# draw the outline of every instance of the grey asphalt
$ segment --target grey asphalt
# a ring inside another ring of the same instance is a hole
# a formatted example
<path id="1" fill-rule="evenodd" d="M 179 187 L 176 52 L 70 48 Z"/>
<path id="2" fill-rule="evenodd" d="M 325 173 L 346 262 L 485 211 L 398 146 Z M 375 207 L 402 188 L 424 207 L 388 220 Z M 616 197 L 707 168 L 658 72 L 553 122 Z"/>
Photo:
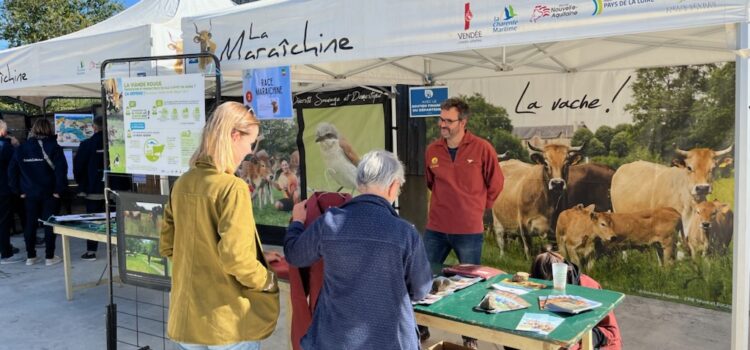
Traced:
<path id="1" fill-rule="evenodd" d="M 106 349 L 105 330 L 105 308 L 108 303 L 108 292 L 106 284 L 74 292 L 74 299 L 66 302 L 62 264 L 49 267 L 39 264 L 29 267 L 22 263 L 0 266 L 0 350 L 89 350 Z M 632 296 L 627 296 L 624 302 L 615 311 L 622 333 L 624 349 L 729 349 L 731 340 L 731 317 L 729 313 L 693 307 L 675 303 Z M 172 350 L 174 345 L 157 337 L 164 333 L 164 324 L 156 321 L 165 319 L 167 294 L 115 283 L 115 292 L 118 311 L 118 349 L 129 350 L 147 346 L 155 350 Z M 85 241 L 71 238 L 72 273 L 75 284 L 96 282 L 105 267 L 105 251 L 101 244 L 97 261 L 89 262 L 79 260 L 85 249 Z M 262 344 L 263 349 L 289 349 L 285 316 L 285 304 L 282 299 L 281 317 L 275 333 Z M 460 344 L 461 336 L 432 329 L 432 338 L 423 345 L 430 346 L 441 339 Z M 17 247 L 25 247 L 21 236 L 12 236 L 12 242 Z M 503 349 L 493 344 L 480 343 L 480 349 Z M 133 300 L 137 292 L 139 303 L 137 308 Z M 58 240 L 58 255 L 62 251 Z M 136 335 L 133 331 L 136 327 L 140 332 Z M 39 249 L 38 254 L 43 255 L 43 250 Z"/>

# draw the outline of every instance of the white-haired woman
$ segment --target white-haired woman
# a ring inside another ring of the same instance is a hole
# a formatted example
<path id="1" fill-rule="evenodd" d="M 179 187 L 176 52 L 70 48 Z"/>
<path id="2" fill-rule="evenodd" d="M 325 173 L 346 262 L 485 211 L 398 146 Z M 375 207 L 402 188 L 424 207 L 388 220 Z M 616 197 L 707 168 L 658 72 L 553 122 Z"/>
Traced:
<path id="1" fill-rule="evenodd" d="M 398 196 L 404 180 L 404 169 L 395 155 L 385 150 L 368 152 L 361 160 L 357 169 L 357 186 L 361 194 L 339 208 L 332 208 L 305 230 L 303 226 L 306 214 L 305 201 L 294 206 L 293 221 L 288 228 L 284 248 L 287 261 L 296 266 L 309 266 L 321 258 L 325 261 L 324 286 L 318 300 L 312 323 L 300 344 L 305 350 L 326 349 L 420 349 L 411 302 L 425 298 L 431 287 L 431 273 L 425 250 L 419 235 L 413 225 L 399 217 L 392 205 Z"/>
<path id="2" fill-rule="evenodd" d="M 255 350 L 260 348 L 260 340 L 269 336 L 274 330 L 279 307 L 258 294 L 269 288 L 272 278 L 258 257 L 257 241 L 250 196 L 244 181 L 233 175 L 244 157 L 251 152 L 251 146 L 258 136 L 260 124 L 255 115 L 240 103 L 226 102 L 219 106 L 208 121 L 203 131 L 201 143 L 191 159 L 189 171 L 182 175 L 175 183 L 166 206 L 160 244 L 160 253 L 172 260 L 173 272 L 168 327 L 168 336 L 178 343 L 178 348 L 187 350 L 200 349 Z"/>

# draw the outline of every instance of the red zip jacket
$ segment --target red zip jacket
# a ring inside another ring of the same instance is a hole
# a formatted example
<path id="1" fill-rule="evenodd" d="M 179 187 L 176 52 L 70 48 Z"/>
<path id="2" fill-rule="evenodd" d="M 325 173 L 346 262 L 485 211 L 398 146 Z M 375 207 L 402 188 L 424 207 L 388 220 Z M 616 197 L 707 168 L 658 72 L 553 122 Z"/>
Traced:
<path id="1" fill-rule="evenodd" d="M 622 341 L 618 324 L 615 317 L 614 313 L 610 312 L 607 316 L 600 321 L 596 326 L 601 332 L 607 340 L 607 345 L 601 346 L 600 350 L 622 350 Z M 590 277 L 584 274 L 580 274 L 580 286 L 597 289 L 602 289 L 599 283 Z M 580 350 L 580 343 L 571 347 L 569 350 Z"/>
<path id="2" fill-rule="evenodd" d="M 467 130 L 458 148 L 455 161 L 451 160 L 446 139 L 442 138 L 430 144 L 425 153 L 425 174 L 427 187 L 432 191 L 427 225 L 427 229 L 448 234 L 471 234 L 482 233 L 484 229 L 482 219 L 485 208 L 492 208 L 495 200 L 502 190 L 504 178 L 498 163 L 497 154 L 492 145 L 485 140 L 474 135 Z"/>

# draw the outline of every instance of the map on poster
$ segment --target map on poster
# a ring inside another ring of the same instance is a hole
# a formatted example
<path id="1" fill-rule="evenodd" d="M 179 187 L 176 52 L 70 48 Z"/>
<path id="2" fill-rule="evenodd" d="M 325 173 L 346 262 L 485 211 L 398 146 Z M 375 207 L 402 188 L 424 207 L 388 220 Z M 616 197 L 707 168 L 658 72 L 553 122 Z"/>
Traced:
<path id="1" fill-rule="evenodd" d="M 205 121 L 204 78 L 200 73 L 174 76 L 134 77 L 122 79 L 125 135 L 126 173 L 177 176 L 188 170 L 190 157 L 199 145 L 202 131 Z"/>
<path id="2" fill-rule="evenodd" d="M 65 147 L 78 147 L 80 143 L 94 134 L 93 125 L 93 114 L 54 114 L 55 126 L 55 132 L 57 136 L 58 145 Z"/>

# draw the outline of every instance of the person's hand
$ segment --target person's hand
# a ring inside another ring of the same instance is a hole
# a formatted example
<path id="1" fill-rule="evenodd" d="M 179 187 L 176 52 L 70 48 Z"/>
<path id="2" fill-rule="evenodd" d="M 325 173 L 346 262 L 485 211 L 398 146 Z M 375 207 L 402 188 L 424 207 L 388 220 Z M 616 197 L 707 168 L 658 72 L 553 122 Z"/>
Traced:
<path id="1" fill-rule="evenodd" d="M 294 221 L 298 221 L 302 223 L 304 223 L 306 218 L 306 204 L 307 200 L 305 200 L 298 203 L 293 207 L 292 216 L 292 220 Z"/>
<path id="2" fill-rule="evenodd" d="M 54 193 L 51 195 L 55 198 L 59 199 L 60 197 L 60 195 L 58 193 Z"/>
<path id="3" fill-rule="evenodd" d="M 264 256 L 267 262 L 269 262 L 269 263 L 281 260 L 283 257 L 280 253 L 273 251 L 269 251 L 271 252 L 264 252 Z"/>
<path id="4" fill-rule="evenodd" d="M 9 138 L 11 142 L 11 145 L 15 147 L 20 145 L 20 143 L 16 137 L 12 136 L 9 137 Z"/>
<path id="5" fill-rule="evenodd" d="M 26 195 L 24 194 L 20 194 L 20 198 L 24 199 L 25 197 L 26 199 Z"/>

